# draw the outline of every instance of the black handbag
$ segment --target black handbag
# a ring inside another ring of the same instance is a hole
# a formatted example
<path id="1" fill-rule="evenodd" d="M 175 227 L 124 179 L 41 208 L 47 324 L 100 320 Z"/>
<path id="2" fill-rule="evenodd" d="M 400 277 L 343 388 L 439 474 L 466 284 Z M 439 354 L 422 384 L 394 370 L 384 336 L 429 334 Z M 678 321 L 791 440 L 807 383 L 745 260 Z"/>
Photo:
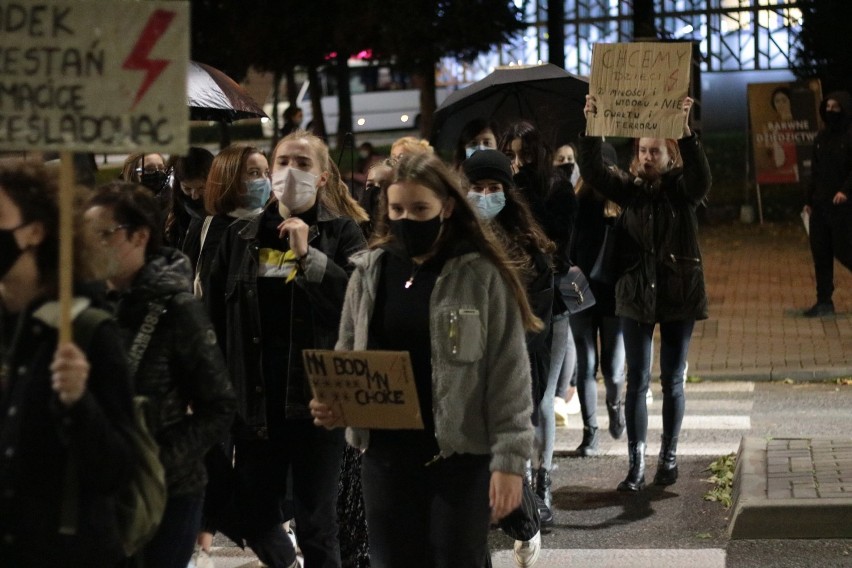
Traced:
<path id="1" fill-rule="evenodd" d="M 589 285 L 588 281 L 580 268 L 576 265 L 570 267 L 568 271 L 561 273 L 556 276 L 556 283 L 569 314 L 572 315 L 595 305 L 596 301 Z"/>
<path id="2" fill-rule="evenodd" d="M 614 285 L 618 277 L 616 262 L 616 255 L 619 226 L 618 218 L 613 225 L 606 224 L 605 229 L 604 238 L 600 249 L 589 275 L 591 280 L 610 286 Z"/>

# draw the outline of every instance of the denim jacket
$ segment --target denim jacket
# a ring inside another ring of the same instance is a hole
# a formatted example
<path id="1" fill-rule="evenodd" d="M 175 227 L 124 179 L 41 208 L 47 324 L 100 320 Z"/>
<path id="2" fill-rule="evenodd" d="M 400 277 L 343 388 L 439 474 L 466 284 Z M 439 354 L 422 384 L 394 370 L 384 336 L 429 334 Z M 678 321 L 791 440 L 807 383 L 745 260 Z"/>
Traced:
<path id="1" fill-rule="evenodd" d="M 437 280 L 430 299 L 430 322 L 432 370 L 433 411 L 437 441 L 441 457 L 465 453 L 491 456 L 490 470 L 523 475 L 525 462 L 531 455 L 533 432 L 530 418 L 532 410 L 530 369 L 520 311 L 509 288 L 494 265 L 476 252 L 448 259 Z M 352 258 L 356 268 L 346 292 L 337 350 L 362 350 L 367 349 L 369 322 L 373 311 L 380 271 L 379 257 L 386 251 L 375 249 Z M 348 428 L 347 439 L 353 446 L 365 449 L 369 442 L 369 430 Z"/>

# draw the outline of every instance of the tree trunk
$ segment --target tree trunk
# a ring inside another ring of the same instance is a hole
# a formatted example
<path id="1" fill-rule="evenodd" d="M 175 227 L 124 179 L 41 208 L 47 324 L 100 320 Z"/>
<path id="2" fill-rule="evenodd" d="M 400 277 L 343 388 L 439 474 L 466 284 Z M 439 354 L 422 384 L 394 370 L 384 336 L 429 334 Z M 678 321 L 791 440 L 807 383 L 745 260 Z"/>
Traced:
<path id="1" fill-rule="evenodd" d="M 353 127 L 352 105 L 348 63 L 348 56 L 343 51 L 338 50 L 335 66 L 338 88 L 338 103 L 339 113 L 336 140 L 337 148 L 341 149 L 344 147 L 347 135 L 352 133 Z"/>
<path id="2" fill-rule="evenodd" d="M 307 70 L 310 83 L 310 94 L 312 113 L 312 124 L 310 128 L 313 133 L 324 140 L 327 139 L 322 106 L 322 88 L 320 76 L 315 65 L 309 65 Z"/>
<path id="3" fill-rule="evenodd" d="M 434 63 L 431 63 L 416 71 L 415 75 L 420 85 L 420 119 L 419 124 L 420 136 L 425 139 L 429 138 L 431 132 L 434 114 L 436 107 L 436 84 Z"/>
<path id="4" fill-rule="evenodd" d="M 298 97 L 299 89 L 297 88 L 295 76 L 295 70 L 293 66 L 289 66 L 285 71 L 287 90 L 287 98 L 290 106 L 298 106 Z"/>
<path id="5" fill-rule="evenodd" d="M 274 148 L 280 136 L 280 130 L 281 126 L 279 120 L 280 115 L 279 111 L 280 95 L 280 82 L 283 75 L 279 69 L 274 72 L 273 83 L 273 93 L 272 114 L 273 130 L 271 147 Z"/>
<path id="6" fill-rule="evenodd" d="M 548 52 L 548 62 L 561 68 L 565 68 L 565 6 L 563 1 L 549 1 L 547 8 Z"/>
<path id="7" fill-rule="evenodd" d="M 634 40 L 647 39 L 657 39 L 658 35 L 655 23 L 655 17 L 654 4 L 653 0 L 634 0 L 633 9 Z"/>

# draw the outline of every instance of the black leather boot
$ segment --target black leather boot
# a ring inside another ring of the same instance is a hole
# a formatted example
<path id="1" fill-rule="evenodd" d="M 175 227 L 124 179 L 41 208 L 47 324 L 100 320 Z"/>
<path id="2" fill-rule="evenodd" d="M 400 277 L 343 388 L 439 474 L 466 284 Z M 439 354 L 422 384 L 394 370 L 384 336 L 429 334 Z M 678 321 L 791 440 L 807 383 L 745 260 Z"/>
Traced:
<path id="1" fill-rule="evenodd" d="M 580 456 L 586 457 L 599 455 L 597 427 L 585 426 L 583 430 L 583 438 L 581 444 L 576 448 L 575 453 Z"/>
<path id="2" fill-rule="evenodd" d="M 627 477 L 618 485 L 617 490 L 625 492 L 638 492 L 645 488 L 645 456 L 646 442 L 630 442 L 628 445 L 629 469 Z"/>
<path id="3" fill-rule="evenodd" d="M 654 479 L 654 485 L 666 486 L 674 484 L 678 478 L 678 467 L 676 459 L 676 455 L 678 438 L 664 435 L 661 435 L 661 448 L 656 473 Z"/>
<path id="4" fill-rule="evenodd" d="M 551 480 L 548 470 L 541 468 L 536 471 L 536 478 L 535 493 L 538 498 L 537 502 L 541 524 L 541 526 L 551 526 L 553 522 Z"/>
<path id="5" fill-rule="evenodd" d="M 623 435 L 626 425 L 625 412 L 623 399 L 619 399 L 611 403 L 609 402 L 606 403 L 609 419 L 609 432 L 613 439 L 620 439 Z"/>

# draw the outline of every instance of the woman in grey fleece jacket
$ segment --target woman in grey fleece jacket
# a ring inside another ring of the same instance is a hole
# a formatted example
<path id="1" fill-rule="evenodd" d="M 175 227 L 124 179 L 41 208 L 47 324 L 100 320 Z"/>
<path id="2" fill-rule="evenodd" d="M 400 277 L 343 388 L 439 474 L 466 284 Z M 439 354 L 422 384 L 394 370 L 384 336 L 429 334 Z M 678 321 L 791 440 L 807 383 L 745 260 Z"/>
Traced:
<path id="1" fill-rule="evenodd" d="M 392 183 L 382 195 L 381 215 L 371 250 L 354 257 L 356 268 L 346 293 L 337 350 L 381 349 L 410 352 L 425 430 L 347 429 L 349 443 L 363 449 L 362 480 L 369 533 L 372 566 L 484 566 L 487 559 L 489 521 L 503 517 L 520 505 L 522 477 L 532 444 L 530 374 L 524 331 L 542 326 L 531 310 L 522 284 L 499 247 L 486 235 L 461 191 L 457 178 L 437 157 L 418 155 L 403 158 L 395 169 Z M 333 427 L 338 419 L 330 407 L 311 401 L 312 413 L 318 425 Z"/>

